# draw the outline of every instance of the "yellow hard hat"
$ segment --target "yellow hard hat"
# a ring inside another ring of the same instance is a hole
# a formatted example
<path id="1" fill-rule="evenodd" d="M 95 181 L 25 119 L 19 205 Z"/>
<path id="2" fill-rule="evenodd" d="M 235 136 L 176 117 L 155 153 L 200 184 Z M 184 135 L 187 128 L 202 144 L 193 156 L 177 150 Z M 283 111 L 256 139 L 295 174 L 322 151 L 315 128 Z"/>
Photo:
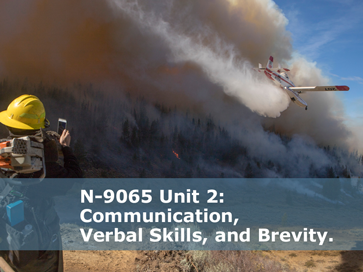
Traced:
<path id="1" fill-rule="evenodd" d="M 42 128 L 44 128 L 49 125 L 49 121 L 45 117 L 45 110 L 43 104 L 39 99 L 39 98 L 33 95 L 22 95 L 10 103 L 6 111 L 0 112 L 0 122 L 5 125 L 9 127 L 26 130 L 36 130 Z"/>

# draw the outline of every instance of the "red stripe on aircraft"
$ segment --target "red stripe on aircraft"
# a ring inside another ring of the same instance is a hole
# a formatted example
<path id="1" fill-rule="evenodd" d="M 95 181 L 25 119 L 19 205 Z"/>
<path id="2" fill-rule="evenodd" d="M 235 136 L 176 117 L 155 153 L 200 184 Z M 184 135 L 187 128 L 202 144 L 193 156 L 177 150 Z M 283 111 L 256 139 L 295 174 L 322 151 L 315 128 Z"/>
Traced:
<path id="1" fill-rule="evenodd" d="M 264 71 L 265 74 L 269 79 L 274 80 L 268 72 Z"/>

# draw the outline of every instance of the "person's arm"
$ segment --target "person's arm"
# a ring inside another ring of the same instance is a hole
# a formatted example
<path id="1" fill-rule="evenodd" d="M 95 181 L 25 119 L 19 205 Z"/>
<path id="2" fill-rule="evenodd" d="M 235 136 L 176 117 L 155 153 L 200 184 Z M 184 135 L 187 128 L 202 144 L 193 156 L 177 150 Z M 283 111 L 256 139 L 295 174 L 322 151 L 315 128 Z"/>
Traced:
<path id="1" fill-rule="evenodd" d="M 76 157 L 73 153 L 71 148 L 68 146 L 62 146 L 62 150 L 64 157 L 64 167 L 67 171 L 67 176 L 74 178 L 82 178 L 83 176 L 82 171 L 79 165 L 79 163 Z"/>
<path id="2" fill-rule="evenodd" d="M 74 155 L 70 146 L 71 137 L 68 130 L 63 130 L 62 134 L 59 141 L 62 146 L 62 150 L 64 157 L 64 167 L 55 162 L 51 162 L 46 164 L 46 178 L 82 178 L 82 172 L 77 159 L 75 155 Z"/>

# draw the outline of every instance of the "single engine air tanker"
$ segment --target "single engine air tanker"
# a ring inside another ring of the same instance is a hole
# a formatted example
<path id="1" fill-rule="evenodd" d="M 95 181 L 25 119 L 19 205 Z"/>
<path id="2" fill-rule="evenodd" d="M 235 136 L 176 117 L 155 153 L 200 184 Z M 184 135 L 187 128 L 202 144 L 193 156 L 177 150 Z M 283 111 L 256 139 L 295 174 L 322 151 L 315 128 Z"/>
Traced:
<path id="1" fill-rule="evenodd" d="M 259 66 L 258 71 L 261 72 L 263 71 L 267 77 L 271 80 L 277 85 L 287 92 L 290 97 L 291 101 L 303 108 L 308 109 L 308 104 L 298 95 L 307 91 L 348 91 L 350 87 L 346 86 L 322 86 L 300 87 L 296 87 L 292 81 L 289 78 L 286 72 L 289 72 L 290 70 L 286 68 L 280 68 L 280 64 L 278 68 L 273 68 L 273 58 L 271 55 L 267 63 L 267 67 L 264 69 L 260 63 Z"/>

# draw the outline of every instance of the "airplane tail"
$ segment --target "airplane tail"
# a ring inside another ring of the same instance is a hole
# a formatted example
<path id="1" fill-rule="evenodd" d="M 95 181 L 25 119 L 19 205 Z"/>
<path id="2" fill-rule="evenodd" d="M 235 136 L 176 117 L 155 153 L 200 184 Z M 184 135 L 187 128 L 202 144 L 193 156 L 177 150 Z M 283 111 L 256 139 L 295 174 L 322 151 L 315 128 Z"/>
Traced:
<path id="1" fill-rule="evenodd" d="M 267 66 L 266 67 L 270 69 L 274 68 L 273 67 L 273 58 L 271 55 L 267 63 Z"/>
<path id="2" fill-rule="evenodd" d="M 253 69 L 260 72 L 267 69 L 273 69 L 273 58 L 271 55 L 267 63 L 266 68 L 262 67 L 262 66 L 259 62 L 259 66 L 260 67 L 256 68 Z M 285 71 L 289 71 L 289 69 L 283 68 L 281 69 L 284 69 Z M 280 69 L 280 64 L 279 67 Z"/>

